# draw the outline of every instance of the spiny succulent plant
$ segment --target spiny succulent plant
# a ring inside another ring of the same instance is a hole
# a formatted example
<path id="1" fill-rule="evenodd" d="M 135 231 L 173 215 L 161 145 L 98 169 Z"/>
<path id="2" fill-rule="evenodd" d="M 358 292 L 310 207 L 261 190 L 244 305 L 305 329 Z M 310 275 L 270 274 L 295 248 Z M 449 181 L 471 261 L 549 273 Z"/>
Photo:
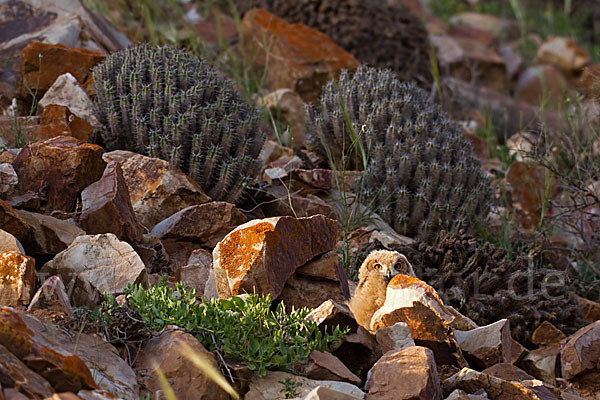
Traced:
<path id="1" fill-rule="evenodd" d="M 153 47 L 149 45 L 143 45 L 112 54 L 92 70 L 97 94 L 94 104 L 94 112 L 105 128 L 97 140 L 109 151 L 117 149 L 129 150 L 166 160 L 186 173 L 200 185 L 206 193 L 214 199 L 235 202 L 239 200 L 248 184 L 256 177 L 260 168 L 257 158 L 266 136 L 259 128 L 260 114 L 257 108 L 248 104 L 234 89 L 231 83 L 205 62 L 186 52 L 168 47 Z"/>
<path id="2" fill-rule="evenodd" d="M 393 3 L 380 0 L 234 0 L 238 13 L 242 14 L 252 8 L 263 8 L 291 23 L 302 23 L 328 35 L 341 47 L 356 57 L 360 61 L 372 66 L 392 69 L 401 80 L 415 81 L 422 87 L 429 88 L 432 81 L 430 70 L 428 34 L 421 20 L 406 7 L 397 2 Z"/>
<path id="3" fill-rule="evenodd" d="M 429 102 L 425 92 L 411 83 L 402 83 L 394 77 L 391 71 L 360 66 L 353 75 L 343 72 L 337 81 L 330 81 L 324 87 L 320 104 L 308 107 L 308 128 L 307 147 L 316 153 L 331 160 L 339 168 L 365 170 L 361 184 L 356 190 L 364 197 L 373 201 L 380 216 L 401 234 L 426 240 L 435 240 L 440 230 L 456 231 L 469 229 L 477 218 L 487 213 L 491 190 L 489 181 L 480 169 L 480 161 L 474 157 L 470 142 L 464 138 L 460 129 L 446 115 L 438 105 Z"/>

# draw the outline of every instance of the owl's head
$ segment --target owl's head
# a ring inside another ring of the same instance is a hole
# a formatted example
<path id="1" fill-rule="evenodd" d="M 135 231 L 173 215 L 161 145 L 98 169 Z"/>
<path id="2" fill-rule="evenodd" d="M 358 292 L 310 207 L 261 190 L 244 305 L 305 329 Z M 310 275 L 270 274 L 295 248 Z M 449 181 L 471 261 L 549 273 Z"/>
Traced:
<path id="1" fill-rule="evenodd" d="M 404 274 L 415 276 L 411 265 L 403 254 L 396 251 L 381 250 L 377 250 L 370 253 L 365 260 L 364 264 L 368 271 L 375 271 L 383 276 L 388 283 L 395 275 Z"/>

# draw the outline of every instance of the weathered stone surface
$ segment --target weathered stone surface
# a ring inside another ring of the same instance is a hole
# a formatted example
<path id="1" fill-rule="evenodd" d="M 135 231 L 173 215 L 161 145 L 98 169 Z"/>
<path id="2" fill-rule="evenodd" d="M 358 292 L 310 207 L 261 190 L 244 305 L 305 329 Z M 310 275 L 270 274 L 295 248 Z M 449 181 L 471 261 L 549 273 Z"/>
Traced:
<path id="1" fill-rule="evenodd" d="M 321 386 L 345 394 L 351 398 L 358 399 L 364 399 L 366 394 L 357 387 L 349 383 L 336 381 L 325 381 L 313 380 L 283 372 L 273 371 L 269 371 L 263 379 L 256 376 L 250 384 L 250 390 L 244 395 L 244 400 L 277 400 L 282 398 L 282 390 L 285 386 L 281 383 L 287 379 L 300 383 L 297 388 L 298 398 L 303 398 L 309 394 L 314 388 Z"/>
<path id="2" fill-rule="evenodd" d="M 44 107 L 37 132 L 35 141 L 44 140 L 60 136 L 72 136 L 82 141 L 86 142 L 91 134 L 93 129 L 91 124 L 72 113 L 68 107 L 61 105 L 49 104 Z"/>
<path id="3" fill-rule="evenodd" d="M 540 399 L 535 392 L 521 383 L 508 381 L 483 373 L 467 368 L 463 369 L 444 381 L 444 386 L 446 390 L 451 390 L 460 389 L 468 393 L 474 393 L 482 389 L 487 393 L 490 399 L 497 400 L 536 400 Z"/>
<path id="4" fill-rule="evenodd" d="M 234 204 L 218 201 L 198 205 L 190 206 L 179 211 L 159 223 L 152 229 L 152 233 L 156 234 L 159 239 L 173 239 L 192 242 L 200 244 L 204 246 L 214 248 L 229 232 L 248 220 Z"/>
<path id="5" fill-rule="evenodd" d="M 28 254 L 35 255 L 54 255 L 65 249 L 79 236 L 85 235 L 85 231 L 66 220 L 62 220 L 43 214 L 35 213 L 23 210 L 16 210 L 19 215 L 30 227 L 30 234 L 22 243 Z"/>
<path id="6" fill-rule="evenodd" d="M 392 351 L 385 353 L 369 372 L 369 376 L 365 387 L 368 391 L 367 399 L 411 399 L 434 400 L 442 400 L 442 393 L 433 353 L 427 347 L 413 346 L 405 349 Z"/>
<path id="7" fill-rule="evenodd" d="M 533 105 L 544 105 L 544 107 L 549 107 L 554 110 L 559 110 L 564 106 L 565 96 L 573 93 L 562 71 L 550 64 L 549 64 L 528 67 L 520 76 L 515 91 L 515 98 Z"/>
<path id="8" fill-rule="evenodd" d="M 179 211 L 190 206 L 206 203 L 210 199 L 203 192 L 199 185 L 167 162 L 161 159 L 148 157 L 128 151 L 117 150 L 103 155 L 104 161 L 119 161 L 129 192 L 132 205 L 138 219 L 146 228 L 151 229 L 159 222 Z"/>
<path id="9" fill-rule="evenodd" d="M 211 269 L 211 258 L 208 263 L 200 264 L 197 263 L 193 264 L 189 264 L 180 268 L 176 276 L 183 286 L 189 289 L 194 289 L 198 297 L 204 293 L 207 281 L 208 281 Z"/>
<path id="10" fill-rule="evenodd" d="M 79 306 L 88 305 L 93 306 L 101 301 L 105 292 L 115 295 L 121 294 L 127 284 L 137 284 L 148 285 L 148 279 L 145 267 L 141 259 L 129 244 L 118 240 L 114 234 L 107 234 L 79 236 L 67 249 L 59 253 L 42 267 L 41 272 L 47 273 L 51 275 L 59 275 L 67 287 L 74 305 Z"/>
<path id="11" fill-rule="evenodd" d="M 177 330 L 166 330 L 158 336 L 150 340 L 145 346 L 135 363 L 135 368 L 142 377 L 143 385 L 152 397 L 161 392 L 162 388 L 156 372 L 159 368 L 167 378 L 175 394 L 176 398 L 181 399 L 216 400 L 226 400 L 230 397 L 201 370 L 193 366 L 185 356 L 185 351 L 181 344 L 186 345 L 201 356 L 209 360 L 217 368 L 217 363 L 212 354 L 205 349 L 193 335 Z M 181 367 L 186 364 L 186 368 Z"/>
<path id="12" fill-rule="evenodd" d="M 507 363 L 498 363 L 482 371 L 482 373 L 490 375 L 508 381 L 519 381 L 530 380 L 534 379 L 534 377 L 513 364 Z"/>
<path id="13" fill-rule="evenodd" d="M 2 385 L 4 389 L 10 388 L 23 395 L 25 399 L 44 399 L 52 395 L 54 391 L 51 385 L 41 376 L 30 369 L 20 360 L 13 354 L 0 344 L 0 376 L 2 376 Z"/>
<path id="14" fill-rule="evenodd" d="M 324 302 L 331 299 L 339 303 L 345 302 L 345 299 L 339 281 L 334 281 L 308 277 L 295 273 L 286 281 L 278 299 L 281 299 L 289 309 L 292 305 L 296 308 L 301 307 L 316 308 Z"/>
<path id="15" fill-rule="evenodd" d="M 305 139 L 304 126 L 304 120 L 305 116 L 304 103 L 298 94 L 288 88 L 282 88 L 268 94 L 258 99 L 258 105 L 269 108 L 273 114 L 281 117 L 289 126 L 289 132 L 284 133 L 284 137 L 281 138 L 281 142 L 289 144 L 290 147 L 302 147 Z"/>
<path id="16" fill-rule="evenodd" d="M 30 91 L 37 94 L 39 100 L 50 87 L 51 87 L 59 76 L 67 72 L 71 73 L 79 83 L 83 83 L 88 76 L 90 71 L 93 66 L 103 61 L 105 57 L 103 53 L 80 48 L 73 48 L 57 44 L 49 44 L 38 42 L 30 42 L 23 50 L 21 54 L 21 62 L 20 73 L 19 92 L 22 98 L 30 98 Z"/>
<path id="17" fill-rule="evenodd" d="M 319 380 L 345 381 L 359 386 L 361 382 L 361 379 L 349 370 L 340 360 L 340 359 L 329 353 L 314 350 L 309 356 L 302 368 L 304 374 L 307 378 Z"/>
<path id="18" fill-rule="evenodd" d="M 456 330 L 467 331 L 478 328 L 478 325 L 473 321 L 459 312 L 453 307 L 449 305 L 445 305 L 444 309 L 455 318 L 451 323 L 452 328 Z"/>
<path id="19" fill-rule="evenodd" d="M 528 351 L 525 347 L 515 340 L 511 338 L 511 357 L 510 361 L 512 364 L 516 364 L 525 356 Z"/>
<path id="20" fill-rule="evenodd" d="M 69 212 L 74 211 L 79 193 L 86 187 L 100 178 L 106 164 L 102 159 L 103 149 L 97 145 L 82 143 L 73 137 L 61 136 L 44 141 L 28 144 L 19 154 L 13 165 L 19 177 L 18 192 L 23 193 L 30 191 L 36 192 L 43 191 L 45 202 L 42 206 L 46 210 L 60 210 Z"/>
<path id="21" fill-rule="evenodd" d="M 351 400 L 356 399 L 356 397 L 337 391 L 331 389 L 323 386 L 318 386 L 309 392 L 302 400 Z"/>
<path id="22" fill-rule="evenodd" d="M 55 391 L 77 391 L 81 389 L 93 389 L 97 388 L 90 371 L 84 362 L 80 358 L 49 339 L 47 335 L 38 328 L 42 325 L 37 319 L 8 307 L 0 307 L 0 343 L 11 353 L 26 364 L 31 369 L 48 381 Z"/>
<path id="23" fill-rule="evenodd" d="M 579 305 L 581 306 L 584 320 L 588 322 L 594 322 L 600 319 L 600 303 L 596 302 L 577 296 L 577 300 Z"/>
<path id="24" fill-rule="evenodd" d="M 375 335 L 382 353 L 386 353 L 395 350 L 401 350 L 408 347 L 415 346 L 415 343 L 411 335 L 410 329 L 406 323 L 402 322 L 398 322 L 391 326 L 378 329 Z"/>
<path id="25" fill-rule="evenodd" d="M 6 196 L 11 194 L 18 183 L 18 176 L 15 171 L 11 163 L 0 163 L 0 196 Z"/>
<path id="26" fill-rule="evenodd" d="M 21 242 L 29 236 L 31 228 L 28 223 L 21 217 L 17 211 L 13 209 L 11 205 L 0 199 L 0 226 L 5 231 L 13 235 L 18 240 Z"/>
<path id="27" fill-rule="evenodd" d="M 213 265 L 218 293 L 222 299 L 245 292 L 271 294 L 274 299 L 279 296 L 287 280 L 298 268 L 315 257 L 331 250 L 335 244 L 338 223 L 323 216 L 314 216 L 307 218 L 277 217 L 251 221 L 238 227 L 228 234 L 213 250 Z"/>
<path id="28" fill-rule="evenodd" d="M 72 318 L 74 313 L 63 283 L 59 276 L 52 276 L 44 281 L 42 285 L 35 294 L 27 309 L 28 313 L 34 310 L 42 309 L 64 313 L 68 318 Z"/>
<path id="29" fill-rule="evenodd" d="M 339 279 L 336 271 L 338 263 L 339 255 L 336 251 L 331 251 L 311 261 L 297 269 L 296 273 L 302 275 L 315 278 L 327 279 L 333 281 L 339 281 Z"/>
<path id="30" fill-rule="evenodd" d="M 543 321 L 535 330 L 532 335 L 531 340 L 535 345 L 542 347 L 542 346 L 557 345 L 567 336 L 562 332 L 551 323 L 547 321 Z"/>
<path id="31" fill-rule="evenodd" d="M 558 376 L 559 370 L 558 357 L 560 353 L 560 344 L 532 350 L 527 354 L 519 364 L 520 367 L 534 377 L 554 386 L 556 385 L 556 377 Z"/>
<path id="32" fill-rule="evenodd" d="M 111 161 L 107 165 L 101 178 L 83 190 L 81 194 L 82 202 L 82 211 L 79 221 L 88 234 L 113 233 L 121 240 L 131 243 L 135 243 L 140 241 L 144 232 L 144 227 L 138 222 L 132 206 L 127 186 L 124 179 L 122 169 L 117 161 Z"/>
<path id="33" fill-rule="evenodd" d="M 498 363 L 510 362 L 511 339 L 510 332 L 510 325 L 508 319 L 503 319 L 492 324 L 467 331 L 454 330 L 454 335 L 465 357 L 474 368 L 480 369 L 484 369 Z"/>
<path id="34" fill-rule="evenodd" d="M 597 101 L 600 100 L 600 64 L 596 63 L 596 64 L 586 66 L 583 70 L 582 74 L 580 78 L 577 83 L 577 85 L 585 94 L 587 96 Z"/>
<path id="35" fill-rule="evenodd" d="M 445 310 L 443 302 L 433 288 L 417 278 L 401 274 L 395 276 L 388 285 L 386 293 L 386 299 L 383 307 L 376 311 L 371 320 L 371 330 L 375 331 L 380 328 L 391 326 L 398 322 L 405 322 L 409 326 L 413 339 L 418 346 L 424 346 L 430 348 L 435 354 L 436 363 L 440 365 L 449 364 L 463 367 L 466 363 L 455 338 L 450 324 L 454 317 Z"/>
<path id="36" fill-rule="evenodd" d="M 561 352 L 560 356 L 561 362 L 562 377 L 566 379 L 571 379 L 584 372 L 590 371 L 598 368 L 598 361 L 600 358 L 600 320 L 593 323 L 582 328 L 561 343 Z"/>
<path id="37" fill-rule="evenodd" d="M 342 69 L 352 70 L 360 64 L 356 59 L 333 42 L 328 36 L 302 24 L 290 24 L 265 10 L 255 9 L 245 14 L 242 23 L 241 30 L 245 45 L 244 50 L 249 60 L 253 60 L 255 67 L 261 69 L 266 67 L 268 58 L 268 69 L 264 81 L 265 87 L 272 91 L 283 88 L 289 88 L 300 95 L 304 101 L 317 101 L 320 93 L 320 87 L 333 76 L 337 75 Z"/>
<path id="38" fill-rule="evenodd" d="M 25 255 L 25 252 L 20 242 L 11 234 L 1 229 L 0 230 L 0 251 L 15 251 Z"/>
<path id="39" fill-rule="evenodd" d="M 120 398 L 110 392 L 99 390 L 92 391 L 86 390 L 82 390 L 77 393 L 77 396 L 82 400 L 116 400 Z"/>
<path id="40" fill-rule="evenodd" d="M 2 251 L 0 254 L 0 305 L 5 306 L 10 306 L 25 305 L 29 303 L 33 295 L 36 280 L 35 271 L 35 260 L 16 251 Z"/>
<path id="41" fill-rule="evenodd" d="M 487 31 L 497 38 L 502 39 L 509 39 L 514 38 L 518 28 L 515 21 L 499 17 L 494 15 L 472 12 L 462 12 L 452 16 L 450 19 L 451 24 L 467 26 L 473 28 L 484 31 Z"/>
<path id="42" fill-rule="evenodd" d="M 551 37 L 544 42 L 538 49 L 536 60 L 539 63 L 548 63 L 553 64 L 562 69 L 565 73 L 570 74 L 577 72 L 587 65 L 590 61 L 590 55 L 584 49 L 577 45 L 573 39 L 569 38 L 555 37 Z"/>
<path id="43" fill-rule="evenodd" d="M 306 319 L 311 321 L 320 326 L 324 325 L 329 326 L 334 326 L 338 325 L 341 327 L 345 326 L 349 327 L 351 333 L 356 332 L 357 325 L 350 310 L 344 302 L 340 303 L 333 300 L 327 300 L 317 307 L 307 315 Z"/>

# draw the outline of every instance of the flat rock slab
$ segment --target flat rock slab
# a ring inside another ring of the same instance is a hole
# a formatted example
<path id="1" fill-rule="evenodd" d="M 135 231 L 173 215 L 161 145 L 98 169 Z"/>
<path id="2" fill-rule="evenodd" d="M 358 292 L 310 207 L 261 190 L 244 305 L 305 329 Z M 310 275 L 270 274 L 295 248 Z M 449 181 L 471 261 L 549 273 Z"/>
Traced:
<path id="1" fill-rule="evenodd" d="M 598 368 L 598 361 L 600 358 L 600 320 L 593 323 L 582 328 L 561 343 L 561 352 L 560 356 L 562 369 L 562 377 L 566 379 L 571 379 L 578 375 Z"/>

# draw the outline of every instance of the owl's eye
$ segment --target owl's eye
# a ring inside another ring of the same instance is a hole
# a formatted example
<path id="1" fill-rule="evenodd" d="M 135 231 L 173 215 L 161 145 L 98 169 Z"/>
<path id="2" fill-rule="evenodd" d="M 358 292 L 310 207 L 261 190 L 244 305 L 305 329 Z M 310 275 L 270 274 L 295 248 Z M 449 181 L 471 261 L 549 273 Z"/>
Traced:
<path id="1" fill-rule="evenodd" d="M 380 270 L 384 267 L 379 263 L 376 263 L 375 265 L 374 263 L 374 267 L 376 270 Z"/>

